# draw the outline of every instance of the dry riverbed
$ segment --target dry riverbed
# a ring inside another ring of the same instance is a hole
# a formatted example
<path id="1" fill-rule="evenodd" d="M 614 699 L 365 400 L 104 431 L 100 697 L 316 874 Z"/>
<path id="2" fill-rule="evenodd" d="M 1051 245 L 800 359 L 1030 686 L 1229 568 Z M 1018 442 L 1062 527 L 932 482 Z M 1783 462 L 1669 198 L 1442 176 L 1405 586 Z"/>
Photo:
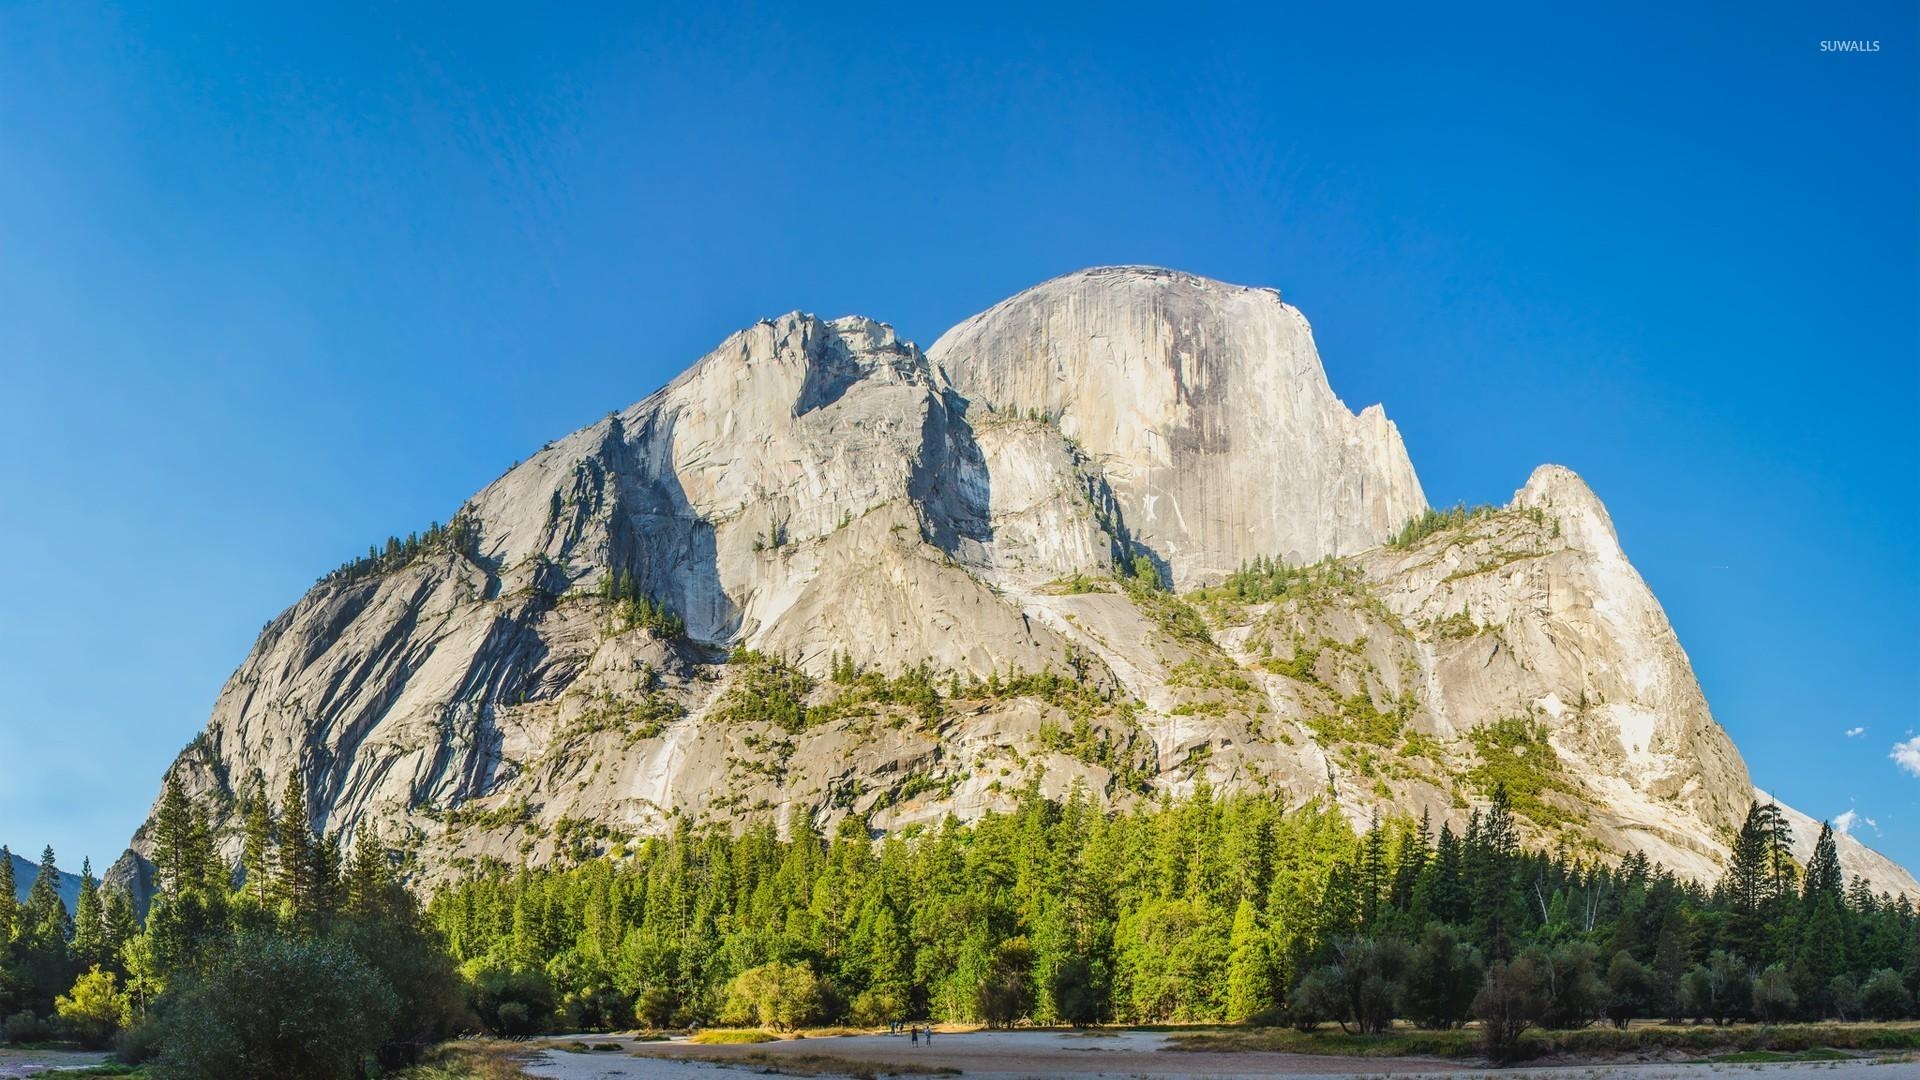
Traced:
<path id="1" fill-rule="evenodd" d="M 906 1036 L 864 1035 L 804 1038 L 742 1045 L 702 1045 L 679 1039 L 659 1043 L 588 1035 L 576 1046 L 606 1049 L 543 1049 L 525 1066 L 529 1074 L 551 1080 L 718 1080 L 751 1074 L 834 1077 L 963 1076 L 977 1080 L 1019 1080 L 1044 1077 L 1180 1080 L 1225 1077 L 1384 1077 L 1459 1080 L 1490 1075 L 1515 1080 L 1704 1080 L 1721 1075 L 1773 1080 L 1920 1077 L 1920 1065 L 1909 1056 L 1877 1064 L 1873 1059 L 1762 1064 L 1657 1062 L 1566 1065 L 1495 1070 L 1431 1058 L 1368 1058 L 1276 1052 L 1172 1050 L 1165 1032 L 970 1031 L 939 1034 L 931 1044 L 913 1044 Z"/>
<path id="2" fill-rule="evenodd" d="M 0 1047 L 0 1080 L 14 1080 L 69 1069 L 84 1068 L 104 1063 L 107 1059 L 107 1054 L 70 1051 L 44 1050 L 19 1050 Z"/>

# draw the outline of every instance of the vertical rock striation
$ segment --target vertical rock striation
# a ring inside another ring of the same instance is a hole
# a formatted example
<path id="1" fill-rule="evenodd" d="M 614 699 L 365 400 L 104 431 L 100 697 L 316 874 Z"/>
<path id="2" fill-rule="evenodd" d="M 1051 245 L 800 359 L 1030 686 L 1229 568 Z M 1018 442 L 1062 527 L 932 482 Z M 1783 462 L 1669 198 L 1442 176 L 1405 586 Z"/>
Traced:
<path id="1" fill-rule="evenodd" d="M 1183 588 L 1213 579 L 1258 556 L 1280 556 L 1298 564 L 1375 547 L 1427 506 L 1398 431 L 1377 404 L 1353 415 L 1330 388 L 1306 319 L 1274 290 L 1242 287 L 1157 268 L 1115 267 L 1084 271 L 1045 282 L 961 323 L 934 343 L 928 354 L 967 398 L 994 409 L 1046 416 L 1097 462 L 1121 505 L 1133 536 Z"/>

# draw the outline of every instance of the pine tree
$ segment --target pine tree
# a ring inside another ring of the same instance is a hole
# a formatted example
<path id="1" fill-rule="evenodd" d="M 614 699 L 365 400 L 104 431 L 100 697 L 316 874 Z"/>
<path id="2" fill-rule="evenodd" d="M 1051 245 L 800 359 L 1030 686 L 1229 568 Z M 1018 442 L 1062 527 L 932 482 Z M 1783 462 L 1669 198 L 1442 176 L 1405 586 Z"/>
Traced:
<path id="1" fill-rule="evenodd" d="M 1693 931 L 1688 915 L 1682 907 L 1675 905 L 1669 909 L 1661 925 L 1656 945 L 1653 965 L 1658 985 L 1658 1000 L 1655 1004 L 1666 1009 L 1670 1019 L 1678 1019 L 1682 1013 L 1679 992 L 1680 981 L 1690 967 L 1693 957 Z"/>
<path id="2" fill-rule="evenodd" d="M 294 770 L 289 773 L 284 789 L 277 828 L 279 847 L 278 871 L 273 898 L 283 920 L 297 924 L 305 924 L 313 913 L 314 890 L 315 842 L 310 826 L 304 790 L 299 772 Z"/>
<path id="3" fill-rule="evenodd" d="M 255 787 L 244 808 L 244 833 L 242 862 L 243 886 L 246 896 L 257 905 L 264 907 L 271 905 L 276 871 L 276 839 L 271 805 L 265 789 L 264 778 L 256 777 Z"/>
<path id="4" fill-rule="evenodd" d="M 12 942 L 18 930 L 20 918 L 19 902 L 11 849 L 0 844 L 0 950 Z"/>
<path id="5" fill-rule="evenodd" d="M 131 895 L 123 887 L 105 890 L 102 946 L 107 964 L 116 968 L 121 966 L 121 959 L 124 948 L 141 930 Z"/>
<path id="6" fill-rule="evenodd" d="M 47 948 L 57 941 L 63 948 L 70 935 L 71 926 L 67 911 L 58 891 L 59 873 L 53 848 L 49 845 L 45 847 L 36 878 L 30 889 L 25 905 L 25 923 L 31 927 L 36 947 Z"/>
<path id="7" fill-rule="evenodd" d="M 379 841 L 377 830 L 363 826 L 356 839 L 345 876 L 346 884 L 344 899 L 345 911 L 357 917 L 371 917 L 385 912 L 389 887 L 392 882 L 391 870 Z"/>
<path id="8" fill-rule="evenodd" d="M 91 870 L 90 859 L 83 859 L 83 869 L 80 890 L 75 904 L 73 950 L 83 965 L 92 966 L 105 963 L 109 958 L 106 948 L 106 929 L 103 910 L 97 882 Z"/>
<path id="9" fill-rule="evenodd" d="M 193 812 L 179 779 L 170 776 L 167 780 L 159 808 L 155 816 L 153 838 L 153 860 L 159 889 L 179 893 L 191 885 L 190 865 L 193 858 Z"/>
<path id="10" fill-rule="evenodd" d="M 1267 934 L 1259 924 L 1256 909 L 1250 900 L 1242 898 L 1236 911 L 1229 941 L 1231 952 L 1228 963 L 1225 1020 L 1234 1023 L 1245 1022 L 1271 1009 L 1276 1002 Z"/>
<path id="11" fill-rule="evenodd" d="M 1810 908 L 1820 898 L 1827 895 L 1838 901 L 1842 896 L 1843 878 L 1837 854 L 1837 848 L 1831 825 L 1823 821 L 1820 834 L 1806 869 L 1802 898 Z"/>
<path id="12" fill-rule="evenodd" d="M 1486 814 L 1478 819 L 1477 829 L 1470 828 L 1470 839 L 1464 854 L 1475 937 L 1488 957 L 1498 960 L 1510 959 L 1517 951 L 1518 935 L 1526 920 L 1521 890 L 1515 873 L 1518 839 L 1512 817 L 1509 796 L 1504 784 L 1497 784 Z"/>

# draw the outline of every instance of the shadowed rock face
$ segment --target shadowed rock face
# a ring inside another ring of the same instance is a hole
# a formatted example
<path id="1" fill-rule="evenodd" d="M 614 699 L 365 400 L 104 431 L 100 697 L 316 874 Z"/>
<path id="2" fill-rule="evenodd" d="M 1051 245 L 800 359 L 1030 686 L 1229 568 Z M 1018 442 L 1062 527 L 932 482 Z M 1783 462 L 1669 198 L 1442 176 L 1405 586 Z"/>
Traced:
<path id="1" fill-rule="evenodd" d="M 1400 547 L 1381 544 L 1426 505 L 1397 433 L 1376 406 L 1352 415 L 1329 389 L 1303 318 L 1273 294 L 1160 270 L 1092 270 L 1038 286 L 953 329 L 926 355 L 873 320 L 787 315 L 740 331 L 655 395 L 544 447 L 462 506 L 479 539 L 460 551 L 446 543 L 368 576 L 327 578 L 268 625 L 169 774 L 216 809 L 232 854 L 239 798 L 303 775 L 314 821 L 335 835 L 370 827 L 416 851 L 429 881 L 480 858 L 514 863 L 579 857 L 685 818 L 745 822 L 807 810 L 825 826 L 856 811 L 884 830 L 1007 808 L 1030 775 L 1056 797 L 1078 785 L 1115 805 L 1208 782 L 1285 799 L 1331 798 L 1353 819 L 1425 811 L 1461 826 L 1499 765 L 1497 733 L 1545 747 L 1520 810 L 1537 840 L 1649 856 L 1693 877 L 1714 877 L 1754 790 L 1738 753 L 1714 720 L 1660 606 L 1628 562 L 1599 499 L 1570 470 L 1543 465 L 1509 503 Z M 811 710 L 797 732 L 753 717 L 755 664 L 726 662 L 735 647 L 784 658 Z M 1298 566 L 1331 557 L 1275 596 L 1189 591 L 1259 556 Z M 874 695 L 826 678 L 845 663 L 886 676 L 925 670 L 939 698 Z M 685 636 L 662 638 L 604 596 L 616 578 L 685 618 Z M 1902 869 L 1851 842 L 1841 860 L 1881 889 L 1920 892 Z M 1144 553 L 1169 573 L 1184 599 L 1124 588 L 1112 571 Z M 145 829 L 112 876 L 142 886 Z M 1064 674 L 1068 689 L 1008 683 L 1010 672 Z"/>
<path id="2" fill-rule="evenodd" d="M 1161 269 L 1126 267 L 1090 270 L 1048 281 L 960 324 L 937 341 L 928 353 L 969 399 L 996 409 L 1047 415 L 1098 463 L 1126 514 L 1135 539 L 1158 556 L 1179 587 L 1203 584 L 1258 556 L 1280 556 L 1295 564 L 1375 547 L 1427 505 L 1396 428 L 1377 405 L 1353 415 L 1329 387 L 1305 317 L 1272 290 L 1240 287 Z"/>

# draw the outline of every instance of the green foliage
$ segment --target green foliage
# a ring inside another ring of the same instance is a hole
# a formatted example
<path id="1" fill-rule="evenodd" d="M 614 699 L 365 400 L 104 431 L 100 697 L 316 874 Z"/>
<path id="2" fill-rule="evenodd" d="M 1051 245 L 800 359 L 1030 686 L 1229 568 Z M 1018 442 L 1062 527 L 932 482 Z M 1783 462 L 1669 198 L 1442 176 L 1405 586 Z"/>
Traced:
<path id="1" fill-rule="evenodd" d="M 1516 812 L 1547 828 L 1577 824 L 1581 819 L 1558 803 L 1548 800 L 1551 794 L 1576 795 L 1579 791 L 1550 742 L 1547 727 L 1525 716 L 1505 718 L 1469 731 L 1469 739 L 1479 759 L 1467 777 L 1481 793 L 1490 795 L 1495 789 L 1504 788 Z"/>
<path id="2" fill-rule="evenodd" d="M 1400 742 L 1409 710 L 1397 702 L 1393 712 L 1386 712 L 1379 709 L 1368 692 L 1363 691 L 1335 699 L 1337 712 L 1332 715 L 1317 715 L 1306 719 L 1307 725 L 1324 738 L 1390 748 Z"/>
<path id="3" fill-rule="evenodd" d="M 29 1010 L 22 1010 L 6 1018 L 4 1032 L 9 1042 L 21 1045 L 35 1044 L 49 1041 L 56 1035 L 56 1028 L 52 1021 Z"/>
<path id="4" fill-rule="evenodd" d="M 562 741 L 608 732 L 620 732 L 624 744 L 629 745 L 656 737 L 670 725 L 686 715 L 686 707 L 675 697 L 663 689 L 649 688 L 637 698 L 621 697 L 608 692 L 593 698 L 561 735 Z"/>
<path id="5" fill-rule="evenodd" d="M 1489 969 L 1483 984 L 1473 1001 L 1473 1014 L 1481 1025 L 1481 1047 L 1486 1057 L 1497 1063 L 1511 1061 L 1520 1055 L 1520 1040 L 1525 1031 L 1539 1021 L 1547 1008 L 1547 974 L 1539 969 L 1531 956 L 1523 956 L 1510 963 L 1495 962 Z"/>
<path id="6" fill-rule="evenodd" d="M 547 1030 L 556 1018 L 556 994 L 551 980 L 543 969 L 491 956 L 477 958 L 462 967 L 461 974 L 466 984 L 469 1003 L 474 1013 L 490 1033 L 504 1037 L 519 1037 Z"/>
<path id="7" fill-rule="evenodd" d="M 767 724 L 795 734 L 809 726 L 808 698 L 814 687 L 814 680 L 789 660 L 740 647 L 730 655 L 729 663 L 736 671 L 733 683 L 710 715 L 717 721 L 735 724 Z"/>
<path id="8" fill-rule="evenodd" d="M 217 1076 L 294 1076 L 323 1080 L 352 1078 L 374 1065 L 399 1002 L 395 994 L 361 956 L 342 945 L 324 940 L 247 932 L 239 936 L 208 963 L 181 978 L 158 1015 L 161 1052 L 152 1072 L 161 1080 L 189 1080 Z"/>
<path id="9" fill-rule="evenodd" d="M 1461 1025 L 1469 1018 L 1474 1000 L 1484 979 L 1485 968 L 1477 949 L 1463 941 L 1457 929 L 1442 923 L 1429 924 L 1412 952 L 1401 989 L 1400 1002 L 1402 1014 L 1423 1028 L 1443 1030 Z"/>
<path id="10" fill-rule="evenodd" d="M 232 892 L 231 874 L 213 846 L 206 813 L 170 783 L 155 821 L 154 854 L 160 883 L 145 928 L 125 937 L 116 961 L 127 976 L 124 993 L 97 982 L 87 992 L 96 1003 L 111 990 L 124 1001 L 123 1021 L 134 1025 L 121 1042 L 121 1053 L 133 1061 L 154 1058 L 156 1076 L 275 1075 L 344 1076 L 405 1063 L 454 1030 L 463 1012 L 451 961 L 442 944 L 422 922 L 414 898 L 395 881 L 386 852 L 370 832 L 345 856 L 339 838 L 316 836 L 309 825 L 303 788 L 296 774 L 287 782 L 279 816 L 259 829 L 259 810 L 250 805 L 253 878 Z M 102 922 L 111 929 L 120 923 L 118 902 L 110 902 Z"/>
<path id="11" fill-rule="evenodd" d="M 876 706 L 898 706 L 906 709 L 923 722 L 934 723 L 941 719 L 940 695 L 935 683 L 930 665 L 924 662 L 896 676 L 888 677 L 874 671 L 860 671 L 848 655 L 835 653 L 831 681 L 837 692 L 827 701 L 806 711 L 806 725 L 811 726 L 843 718 L 874 714 L 880 711 Z"/>
<path id="12" fill-rule="evenodd" d="M 434 522 L 425 533 L 411 533 L 405 538 L 390 536 L 384 545 L 372 545 L 364 556 L 348 561 L 321 579 L 325 582 L 348 584 L 394 572 L 422 557 L 440 554 L 453 554 L 469 559 L 476 558 L 480 536 L 480 523 L 472 513 L 463 508 L 447 526 Z"/>
<path id="13" fill-rule="evenodd" d="M 1118 785 L 1126 790 L 1146 790 L 1156 762 L 1146 739 L 1135 725 L 1121 735 L 1096 726 L 1087 715 L 1078 715 L 1072 720 L 1071 727 L 1063 727 L 1049 719 L 1041 721 L 1036 741 L 1040 748 L 1065 754 L 1087 764 L 1106 769 L 1113 774 Z"/>
<path id="14" fill-rule="evenodd" d="M 1860 989 L 1861 1007 L 1867 1017 L 1878 1020 L 1894 1020 L 1912 1015 L 1914 1000 L 1898 973 L 1890 969 L 1880 969 L 1865 980 Z"/>
<path id="15" fill-rule="evenodd" d="M 1136 608 L 1153 621 L 1160 630 L 1174 641 L 1192 645 L 1212 646 L 1212 640 L 1205 620 L 1194 607 L 1158 585 L 1157 573 L 1151 578 L 1131 577 L 1120 579 L 1125 592 Z M 1144 569 L 1151 572 L 1150 565 Z"/>
<path id="16" fill-rule="evenodd" d="M 59 996 L 55 1002 L 57 1014 L 76 1040 L 86 1047 L 99 1048 L 108 1045 L 130 1016 L 130 1002 L 126 994 L 116 986 L 116 975 L 95 965 L 77 979 L 69 994 Z"/>
<path id="17" fill-rule="evenodd" d="M 1655 1008 L 1660 979 L 1654 970 L 1636 960 L 1629 952 L 1623 950 L 1615 953 L 1610 962 L 1605 977 L 1607 992 L 1606 1013 L 1617 1028 L 1625 1029 L 1632 1018 L 1649 1015 Z"/>
<path id="18" fill-rule="evenodd" d="M 820 1007 L 821 988 L 810 966 L 805 963 L 790 964 L 775 962 L 755 967 L 741 973 L 728 986 L 720 1017 L 723 1023 L 755 1025 L 778 1031 L 789 1031 L 814 1019 Z"/>
<path id="19" fill-rule="evenodd" d="M 685 620 L 665 604 L 641 590 L 630 572 L 622 570 L 617 573 L 610 571 L 603 577 L 599 595 L 610 607 L 610 618 L 620 632 L 640 627 L 653 636 L 665 640 L 676 640 L 685 637 Z"/>
<path id="20" fill-rule="evenodd" d="M 1330 557 L 1311 564 L 1294 566 L 1279 558 L 1257 557 L 1227 576 L 1220 584 L 1195 591 L 1194 599 L 1204 601 L 1232 601 L 1242 603 L 1261 603 L 1273 601 L 1291 601 L 1317 607 L 1336 597 L 1363 599 L 1367 594 L 1359 570 L 1350 563 Z"/>
<path id="21" fill-rule="evenodd" d="M 1410 548 L 1423 539 L 1440 531 L 1462 527 L 1476 520 L 1490 517 L 1498 511 L 1496 507 L 1484 504 L 1469 507 L 1463 503 L 1444 510 L 1428 508 L 1420 515 L 1409 520 L 1395 536 L 1388 542 L 1388 546 L 1396 548 Z"/>

